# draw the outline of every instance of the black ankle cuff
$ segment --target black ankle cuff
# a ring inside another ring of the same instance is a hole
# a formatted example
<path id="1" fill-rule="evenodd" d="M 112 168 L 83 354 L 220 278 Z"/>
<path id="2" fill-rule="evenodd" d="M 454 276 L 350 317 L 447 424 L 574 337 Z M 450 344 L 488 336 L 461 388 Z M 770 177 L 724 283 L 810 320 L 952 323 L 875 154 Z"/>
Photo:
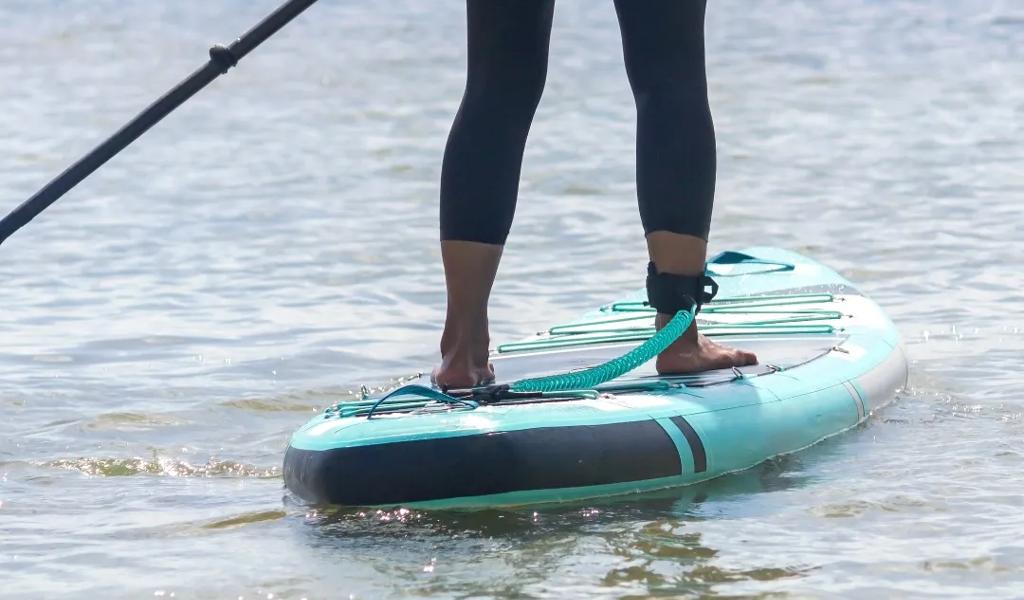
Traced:
<path id="1" fill-rule="evenodd" d="M 650 262 L 648 266 L 647 286 L 648 304 L 660 313 L 674 315 L 680 311 L 694 309 L 695 314 L 699 311 L 702 305 L 712 300 L 718 291 L 718 284 L 710 277 L 706 275 L 678 275 L 658 272 L 654 263 Z M 710 292 L 706 291 L 708 287 L 712 288 Z"/>

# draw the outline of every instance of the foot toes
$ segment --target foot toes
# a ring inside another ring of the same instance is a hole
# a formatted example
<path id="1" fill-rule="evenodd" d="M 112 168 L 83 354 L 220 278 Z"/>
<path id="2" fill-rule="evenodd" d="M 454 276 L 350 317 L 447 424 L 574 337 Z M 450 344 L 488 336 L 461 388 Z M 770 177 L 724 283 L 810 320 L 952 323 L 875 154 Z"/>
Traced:
<path id="1" fill-rule="evenodd" d="M 756 355 L 750 352 L 731 348 L 729 352 L 723 353 L 722 358 L 719 362 L 722 363 L 721 368 L 741 367 L 745 366 L 756 365 L 757 361 Z"/>
<path id="2" fill-rule="evenodd" d="M 722 352 L 712 363 L 708 368 L 715 369 L 726 369 L 744 365 L 742 358 L 737 351 Z"/>

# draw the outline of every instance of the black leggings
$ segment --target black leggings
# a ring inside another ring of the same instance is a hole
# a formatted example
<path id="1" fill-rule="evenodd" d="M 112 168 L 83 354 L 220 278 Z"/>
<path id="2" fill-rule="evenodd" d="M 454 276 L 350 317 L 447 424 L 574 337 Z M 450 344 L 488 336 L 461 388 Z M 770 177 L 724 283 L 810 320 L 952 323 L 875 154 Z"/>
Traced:
<path id="1" fill-rule="evenodd" d="M 467 0 L 468 26 L 468 70 L 466 90 L 448 139 L 442 168 L 440 213 L 441 239 L 504 244 L 514 217 L 523 152 L 528 132 L 545 83 L 554 0 Z M 637 109 L 637 187 L 640 213 L 645 232 L 668 231 L 707 239 L 714 196 L 716 157 L 714 130 L 707 98 L 703 31 L 706 0 L 614 0 L 622 37 L 626 68 Z"/>

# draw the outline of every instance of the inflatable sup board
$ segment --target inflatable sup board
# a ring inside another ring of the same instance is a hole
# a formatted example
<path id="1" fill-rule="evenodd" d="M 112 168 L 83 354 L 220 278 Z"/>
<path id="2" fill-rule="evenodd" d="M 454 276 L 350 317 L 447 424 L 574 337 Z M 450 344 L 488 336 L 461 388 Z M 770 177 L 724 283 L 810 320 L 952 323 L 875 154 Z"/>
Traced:
<path id="1" fill-rule="evenodd" d="M 462 398 L 430 388 L 428 375 L 390 394 L 332 405 L 293 434 L 284 461 L 284 483 L 294 494 L 310 502 L 365 506 L 405 506 L 429 508 L 484 507 L 578 500 L 682 486 L 751 467 L 774 456 L 794 452 L 858 425 L 890 400 L 907 379 L 907 364 L 897 330 L 879 307 L 839 274 L 805 256 L 774 248 L 751 248 L 712 257 L 706 270 L 721 286 L 715 300 L 705 305 L 697 318 L 700 330 L 719 341 L 757 353 L 759 365 L 680 376 L 658 376 L 651 360 L 623 375 L 586 389 L 517 394 L 501 384 Z M 577 373 L 621 356 L 653 336 L 653 313 L 642 290 L 547 331 L 497 348 L 491 357 L 499 383 Z"/>

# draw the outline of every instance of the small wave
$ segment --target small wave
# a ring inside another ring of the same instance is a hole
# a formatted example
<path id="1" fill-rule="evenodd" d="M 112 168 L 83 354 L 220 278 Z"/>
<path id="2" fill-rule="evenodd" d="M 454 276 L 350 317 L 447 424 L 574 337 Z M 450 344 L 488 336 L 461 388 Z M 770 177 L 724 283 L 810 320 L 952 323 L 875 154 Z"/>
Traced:
<path id="1" fill-rule="evenodd" d="M 992 25 L 999 26 L 1024 26 L 1024 14 L 1016 15 L 1009 14 L 1007 15 L 1001 15 L 993 17 L 990 21 Z"/>
<path id="2" fill-rule="evenodd" d="M 212 459 L 202 464 L 193 464 L 183 460 L 166 457 L 158 457 L 147 459 L 139 457 L 125 458 L 104 458 L 81 457 L 55 460 L 44 463 L 47 467 L 80 472 L 90 476 L 117 477 L 140 475 L 153 475 L 175 477 L 231 477 L 254 478 L 281 478 L 281 467 L 263 467 L 230 461 Z"/>
<path id="3" fill-rule="evenodd" d="M 84 425 L 85 430 L 146 430 L 154 428 L 181 425 L 182 421 L 167 415 L 126 412 L 102 414 Z"/>
<path id="4" fill-rule="evenodd" d="M 240 399 L 222 402 L 221 406 L 257 412 L 316 412 L 321 407 L 317 404 L 297 402 L 271 398 L 266 399 L 256 398 Z"/>
<path id="5" fill-rule="evenodd" d="M 420 378 L 422 374 L 417 373 L 393 378 L 379 385 L 364 385 L 357 389 L 335 387 L 309 390 L 269 397 L 241 398 L 220 402 L 221 406 L 256 412 L 317 412 L 326 404 L 331 405 L 343 402 L 360 400 L 370 395 L 385 393 L 402 385 Z"/>
<path id="6" fill-rule="evenodd" d="M 202 525 L 202 529 L 220 529 L 231 528 L 261 522 L 281 519 L 287 516 L 286 511 L 276 510 L 267 510 L 248 513 L 210 522 Z"/>

